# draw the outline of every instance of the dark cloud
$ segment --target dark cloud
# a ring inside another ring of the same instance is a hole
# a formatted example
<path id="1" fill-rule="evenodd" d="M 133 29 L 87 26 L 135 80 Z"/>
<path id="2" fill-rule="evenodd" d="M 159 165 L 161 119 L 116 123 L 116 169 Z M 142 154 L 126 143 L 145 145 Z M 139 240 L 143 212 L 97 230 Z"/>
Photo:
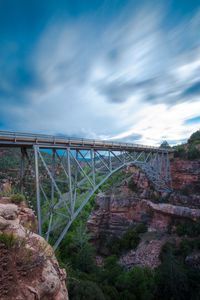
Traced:
<path id="1" fill-rule="evenodd" d="M 130 143 L 135 143 L 142 139 L 142 135 L 140 134 L 134 133 L 136 134 L 130 134 L 132 135 L 122 138 L 121 138 L 118 140 L 117 139 L 114 141 L 121 141 L 119 142 Z"/>
<path id="2" fill-rule="evenodd" d="M 196 96 L 198 96 L 199 95 L 200 97 L 200 81 L 198 81 L 193 84 L 183 92 L 183 97 Z"/>
<path id="3" fill-rule="evenodd" d="M 99 84 L 98 89 L 102 95 L 106 96 L 106 97 L 109 102 L 116 103 L 121 103 L 126 102 L 129 97 L 139 90 L 143 89 L 147 89 L 155 83 L 155 79 L 153 77 L 152 79 L 148 79 L 143 81 L 136 81 L 132 80 L 128 81 L 124 81 L 120 79 L 110 82 L 112 83 L 106 84 L 102 84 L 104 83 Z"/>
<path id="4" fill-rule="evenodd" d="M 45 87 L 45 83 L 40 77 L 38 73 L 30 66 L 25 66 L 21 65 L 23 66 L 11 67 L 13 68 L 7 68 L 4 73 L 4 75 L 0 80 L 0 101 L 4 101 L 3 100 L 5 97 L 11 101 L 14 99 L 16 103 L 16 98 L 18 98 L 18 104 L 21 98 L 22 103 L 25 100 L 27 92 L 36 91 L 40 91 L 44 89 Z"/>

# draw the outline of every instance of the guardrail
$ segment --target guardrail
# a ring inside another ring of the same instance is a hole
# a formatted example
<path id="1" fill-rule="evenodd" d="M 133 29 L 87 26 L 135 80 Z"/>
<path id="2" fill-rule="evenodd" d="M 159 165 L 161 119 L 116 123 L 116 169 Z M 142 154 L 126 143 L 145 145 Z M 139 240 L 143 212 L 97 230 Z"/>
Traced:
<path id="1" fill-rule="evenodd" d="M 135 148 L 141 149 L 163 151 L 169 150 L 170 152 L 174 150 L 163 148 L 157 147 L 138 144 L 132 143 L 127 143 L 112 141 L 112 142 L 105 140 L 100 140 L 80 138 L 71 137 L 63 136 L 40 134 L 26 133 L 7 131 L 0 131 L 0 144 L 5 144 L 6 142 L 14 144 L 26 143 L 33 144 L 40 144 L 45 145 L 49 144 L 54 145 L 65 145 L 74 146 L 78 145 L 83 147 L 86 146 L 90 146 L 96 148 L 100 147 L 104 148 L 108 148 L 131 149 L 137 149 Z"/>

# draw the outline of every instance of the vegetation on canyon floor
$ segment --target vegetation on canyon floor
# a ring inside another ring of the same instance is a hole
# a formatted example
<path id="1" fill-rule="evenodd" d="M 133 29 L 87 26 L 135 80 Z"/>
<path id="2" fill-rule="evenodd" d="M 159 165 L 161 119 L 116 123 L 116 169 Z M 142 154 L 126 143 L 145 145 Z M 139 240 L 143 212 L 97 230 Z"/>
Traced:
<path id="1" fill-rule="evenodd" d="M 193 252 L 200 250 L 200 242 L 199 238 L 193 240 L 183 239 L 179 246 L 174 243 L 169 243 L 165 244 L 160 255 L 162 264 L 154 270 L 149 269 L 136 266 L 128 271 L 118 264 L 118 257 L 115 255 L 106 256 L 103 266 L 96 266 L 95 261 L 95 249 L 89 242 L 90 238 L 83 226 L 77 228 L 75 233 L 67 237 L 62 244 L 57 254 L 61 264 L 66 268 L 69 278 L 69 293 L 70 299 L 81 299 L 110 300 L 112 299 L 131 300 L 135 299 L 140 300 L 152 299 L 177 300 L 184 300 L 188 299 L 197 300 L 200 296 L 200 285 L 199 281 L 200 275 L 200 269 L 189 266 L 185 261 L 186 256 Z M 119 241 L 119 248 L 122 246 Z"/>

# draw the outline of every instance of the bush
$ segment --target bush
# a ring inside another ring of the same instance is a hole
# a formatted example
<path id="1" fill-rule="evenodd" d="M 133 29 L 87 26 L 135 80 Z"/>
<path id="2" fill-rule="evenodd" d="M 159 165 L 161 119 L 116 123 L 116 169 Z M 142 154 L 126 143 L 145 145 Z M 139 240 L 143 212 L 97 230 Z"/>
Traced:
<path id="1" fill-rule="evenodd" d="M 120 299 L 120 296 L 117 290 L 114 286 L 107 285 L 103 285 L 102 288 L 102 290 L 105 296 L 105 299 L 107 300 Z"/>
<path id="2" fill-rule="evenodd" d="M 174 157 L 185 159 L 187 158 L 187 152 L 184 146 L 185 145 L 180 145 L 175 147 Z"/>
<path id="3" fill-rule="evenodd" d="M 110 253 L 117 255 L 119 255 L 124 251 L 132 249 L 135 249 L 138 245 L 140 241 L 140 236 L 138 235 L 147 231 L 147 227 L 146 224 L 142 223 L 141 223 L 134 228 L 129 228 L 124 234 L 121 238 L 115 237 L 111 238 L 107 244 L 108 250 L 109 248 Z"/>
<path id="4" fill-rule="evenodd" d="M 175 251 L 174 247 L 170 243 L 166 243 L 163 248 L 161 254 L 162 263 L 159 267 L 156 273 L 156 299 L 171 300 L 185 300 L 190 299 L 188 296 L 188 280 L 185 269 L 184 269 L 183 265 L 179 262 L 175 256 Z"/>
<path id="5" fill-rule="evenodd" d="M 131 249 L 135 249 L 139 243 L 140 241 L 139 233 L 134 229 L 128 229 L 126 233 L 123 236 L 121 240 L 121 249 L 127 250 Z"/>
<path id="6" fill-rule="evenodd" d="M 177 251 L 176 250 L 176 255 L 180 256 L 184 261 L 185 259 L 185 257 L 193 252 L 199 252 L 200 248 L 200 239 L 198 238 L 199 239 L 187 240 L 189 239 L 184 239 L 181 241 Z"/>
<path id="7" fill-rule="evenodd" d="M 137 225 L 135 229 L 136 232 L 140 234 L 141 233 L 143 233 L 147 232 L 148 227 L 147 226 L 145 223 L 141 223 Z"/>
<path id="8" fill-rule="evenodd" d="M 106 299 L 102 291 L 99 286 L 95 283 L 91 281 L 82 280 L 78 281 L 75 281 L 75 280 L 71 282 L 69 286 L 69 298 L 75 300 L 106 300 Z"/>
<path id="9" fill-rule="evenodd" d="M 188 159 L 192 160 L 195 159 L 199 159 L 200 157 L 200 150 L 194 145 L 190 145 L 188 151 Z"/>
<path id="10" fill-rule="evenodd" d="M 126 272 L 122 273 L 118 278 L 116 285 L 117 285 L 118 290 L 122 292 L 123 298 L 121 299 L 131 299 L 144 300 L 148 299 L 149 300 L 154 299 L 154 291 L 155 287 L 154 276 L 154 272 L 147 268 L 135 267 L 128 272 Z M 128 293 L 125 297 L 124 292 Z M 132 294 L 132 298 L 128 296 Z"/>
<path id="11" fill-rule="evenodd" d="M 137 185 L 133 180 L 132 178 L 128 183 L 128 187 L 131 191 L 136 192 L 138 191 L 138 186 Z"/>
<path id="12" fill-rule="evenodd" d="M 177 224 L 176 228 L 176 232 L 179 236 L 183 236 L 185 235 L 193 237 L 198 237 L 200 234 L 200 223 L 196 223 L 191 221 L 184 221 L 186 222 L 182 222 L 178 224 Z"/>
<path id="13" fill-rule="evenodd" d="M 0 233 L 0 243 L 1 243 L 8 249 L 13 248 L 17 243 L 17 239 L 14 235 L 13 233 Z"/>
<path id="14" fill-rule="evenodd" d="M 200 130 L 199 130 L 195 132 L 190 136 L 189 140 L 188 138 L 188 143 L 190 143 L 190 144 L 195 142 L 195 144 L 200 143 Z"/>
<path id="15" fill-rule="evenodd" d="M 25 201 L 25 199 L 24 195 L 18 193 L 16 194 L 11 195 L 11 197 L 10 198 L 12 203 L 19 204 L 24 201 Z"/>

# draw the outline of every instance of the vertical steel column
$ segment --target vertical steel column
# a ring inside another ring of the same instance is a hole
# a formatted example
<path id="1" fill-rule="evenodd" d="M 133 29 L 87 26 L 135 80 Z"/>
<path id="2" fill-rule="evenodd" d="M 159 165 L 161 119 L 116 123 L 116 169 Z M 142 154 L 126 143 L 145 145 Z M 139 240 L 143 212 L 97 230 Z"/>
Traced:
<path id="1" fill-rule="evenodd" d="M 109 165 L 110 173 L 112 170 L 112 164 L 111 155 L 111 151 L 109 149 Z"/>
<path id="2" fill-rule="evenodd" d="M 91 157 L 92 171 L 92 176 L 93 186 L 95 186 L 95 180 L 96 182 L 95 175 L 95 153 L 94 149 L 91 149 L 90 151 Z"/>
<path id="3" fill-rule="evenodd" d="M 77 193 L 77 188 L 78 172 L 78 166 L 79 165 L 75 164 L 75 169 L 74 173 L 75 171 L 74 180 L 74 190 L 73 201 L 72 214 L 74 214 L 75 205 L 76 201 Z M 78 162 L 78 158 L 79 150 L 76 149 L 75 152 L 76 150 L 76 159 Z"/>
<path id="4" fill-rule="evenodd" d="M 25 165 L 25 149 L 23 148 L 21 148 L 21 153 L 20 168 L 20 191 L 23 195 L 24 191 L 24 175 L 25 171 L 24 173 L 25 169 L 24 171 Z"/>
<path id="5" fill-rule="evenodd" d="M 55 175 L 55 158 L 56 150 L 54 149 L 51 151 L 53 152 L 52 155 L 52 170 L 51 174 L 52 172 L 52 176 L 54 179 Z M 54 200 L 55 188 L 52 180 L 51 183 L 51 205 L 53 204 Z"/>
<path id="6" fill-rule="evenodd" d="M 74 204 L 73 197 L 72 185 L 71 174 L 71 166 L 70 153 L 70 149 L 68 146 L 67 151 L 67 166 L 68 170 L 69 182 L 69 187 L 70 203 L 70 207 L 71 217 L 73 214 L 73 202 Z"/>
<path id="7" fill-rule="evenodd" d="M 35 172 L 36 188 L 36 193 L 37 205 L 37 209 L 38 225 L 38 230 L 40 236 L 42 234 L 41 221 L 41 209 L 40 194 L 40 190 L 39 175 L 38 158 L 38 154 L 39 148 L 38 146 L 34 146 L 34 150 L 35 164 Z"/>
<path id="8" fill-rule="evenodd" d="M 171 190 L 172 188 L 172 182 L 171 177 L 170 164 L 168 151 L 167 150 L 166 157 L 166 180 L 170 187 Z"/>

